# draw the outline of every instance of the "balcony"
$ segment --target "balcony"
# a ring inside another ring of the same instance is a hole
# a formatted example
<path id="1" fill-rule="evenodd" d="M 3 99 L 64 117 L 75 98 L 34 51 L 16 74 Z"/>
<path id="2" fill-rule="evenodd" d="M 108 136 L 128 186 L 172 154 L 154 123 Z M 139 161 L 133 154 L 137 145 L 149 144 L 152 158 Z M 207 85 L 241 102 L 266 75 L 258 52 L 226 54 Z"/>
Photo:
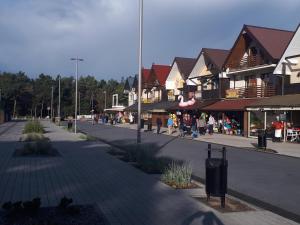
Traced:
<path id="1" fill-rule="evenodd" d="M 253 86 L 240 88 L 230 89 L 226 90 L 226 98 L 253 98 L 270 97 L 276 95 L 276 91 L 274 87 L 270 85 L 266 85 L 268 86 Z"/>
<path id="2" fill-rule="evenodd" d="M 235 61 L 228 64 L 228 67 L 232 70 L 236 70 L 249 68 L 261 65 L 264 65 L 265 63 L 264 61 L 260 56 L 256 55 L 257 56 L 253 56 L 245 58 L 240 61 Z"/>
<path id="3" fill-rule="evenodd" d="M 213 90 L 203 90 L 202 93 L 202 99 L 218 99 L 219 97 L 219 89 L 215 89 Z"/>

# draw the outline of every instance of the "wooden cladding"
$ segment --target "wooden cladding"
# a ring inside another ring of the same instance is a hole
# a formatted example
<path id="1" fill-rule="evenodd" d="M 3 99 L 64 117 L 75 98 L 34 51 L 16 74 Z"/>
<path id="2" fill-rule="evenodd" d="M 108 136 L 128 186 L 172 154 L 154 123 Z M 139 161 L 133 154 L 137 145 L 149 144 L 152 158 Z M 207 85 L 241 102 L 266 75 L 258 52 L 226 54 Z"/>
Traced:
<path id="1" fill-rule="evenodd" d="M 225 65 L 225 68 L 233 69 L 243 69 L 251 67 L 253 67 L 265 64 L 272 61 L 272 59 L 267 59 L 264 53 L 263 54 L 264 50 L 259 47 L 248 35 L 246 32 L 239 37 L 234 48 L 231 53 Z"/>

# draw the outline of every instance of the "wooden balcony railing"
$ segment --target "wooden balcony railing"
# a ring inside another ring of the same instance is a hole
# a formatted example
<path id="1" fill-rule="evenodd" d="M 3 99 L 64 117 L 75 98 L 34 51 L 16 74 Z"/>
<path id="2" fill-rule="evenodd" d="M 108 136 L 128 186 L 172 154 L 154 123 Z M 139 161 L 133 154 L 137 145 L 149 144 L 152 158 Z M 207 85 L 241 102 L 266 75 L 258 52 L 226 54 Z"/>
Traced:
<path id="1" fill-rule="evenodd" d="M 219 97 L 219 89 L 215 89 L 213 90 L 203 90 L 202 93 L 202 99 L 218 99 Z"/>
<path id="2" fill-rule="evenodd" d="M 230 69 L 242 69 L 249 68 L 265 64 L 264 60 L 259 56 L 253 56 L 245 58 L 240 61 L 236 61 L 232 62 L 227 65 Z"/>
<path id="3" fill-rule="evenodd" d="M 276 95 L 276 91 L 274 87 L 270 85 L 266 85 L 268 86 L 253 86 L 240 88 L 236 88 L 233 90 L 236 90 L 237 94 L 235 97 L 240 98 L 255 98 L 266 97 L 270 97 Z"/>

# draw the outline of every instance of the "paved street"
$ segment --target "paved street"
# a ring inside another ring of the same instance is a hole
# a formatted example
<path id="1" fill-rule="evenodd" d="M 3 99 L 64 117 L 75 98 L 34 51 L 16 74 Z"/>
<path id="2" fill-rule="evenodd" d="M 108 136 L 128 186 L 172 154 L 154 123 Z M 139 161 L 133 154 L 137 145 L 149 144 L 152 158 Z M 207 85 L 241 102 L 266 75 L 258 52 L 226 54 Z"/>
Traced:
<path id="1" fill-rule="evenodd" d="M 23 143 L 18 142 L 24 123 L 9 123 L 10 128 L 0 136 L 1 161 L 0 168 L 0 204 L 6 201 L 28 200 L 38 196 L 42 199 L 43 206 L 55 206 L 62 196 L 72 197 L 76 204 L 96 204 L 102 211 L 111 225 L 211 225 L 257 225 L 296 225 L 296 223 L 270 212 L 258 208 L 254 211 L 231 213 L 221 213 L 200 203 L 189 196 L 186 191 L 175 190 L 157 180 L 157 178 L 144 173 L 106 153 L 109 146 L 101 142 L 90 142 L 79 140 L 78 135 L 70 133 L 48 122 L 42 122 L 46 127 L 46 134 L 51 140 L 57 150 L 61 153 L 62 157 L 12 157 L 13 150 Z M 203 193 L 203 189 L 199 189 L 199 193 Z M 0 129 L 7 125 L 0 125 Z"/>
<path id="2" fill-rule="evenodd" d="M 300 215 L 300 208 L 298 203 L 300 202 L 300 159 L 295 158 L 258 152 L 230 147 L 228 147 L 229 173 L 229 188 L 241 194 L 247 199 L 258 202 L 261 205 L 276 212 L 299 221 Z M 185 160 L 190 162 L 193 168 L 193 173 L 201 178 L 204 178 L 205 169 L 204 162 L 207 155 L 207 143 L 177 138 L 164 135 L 157 135 L 150 132 L 144 132 L 142 135 L 143 142 L 156 144 L 160 149 L 157 156 L 166 156 L 174 159 Z M 81 130 L 89 134 L 116 145 L 123 146 L 127 144 L 135 143 L 136 131 L 129 129 L 103 125 L 92 125 L 86 122 L 81 122 L 79 126 Z M 220 145 L 213 144 L 213 148 L 221 149 Z"/>

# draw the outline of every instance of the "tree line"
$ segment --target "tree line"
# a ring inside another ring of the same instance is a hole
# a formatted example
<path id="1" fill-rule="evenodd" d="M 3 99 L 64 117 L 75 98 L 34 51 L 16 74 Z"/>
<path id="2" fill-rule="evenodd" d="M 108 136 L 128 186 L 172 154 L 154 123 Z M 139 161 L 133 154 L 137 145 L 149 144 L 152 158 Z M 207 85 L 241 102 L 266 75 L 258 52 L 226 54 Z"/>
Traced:
<path id="1" fill-rule="evenodd" d="M 29 116 L 44 117 L 51 113 L 51 106 L 52 86 L 53 88 L 53 112 L 54 116 L 57 116 L 59 98 L 59 80 L 60 78 L 61 108 L 61 117 L 74 116 L 75 98 L 75 81 L 74 77 L 70 77 L 58 75 L 54 77 L 49 75 L 41 74 L 35 79 L 30 78 L 23 72 L 14 73 L 2 72 L 0 75 L 0 99 L 1 97 L 0 107 L 10 112 L 12 116 Z M 119 94 L 119 103 L 126 105 L 127 101 L 127 97 L 124 93 L 124 78 L 119 81 L 113 79 L 107 80 L 98 80 L 94 77 L 89 75 L 87 76 L 83 76 L 78 79 L 78 110 L 81 115 L 91 113 L 92 105 L 95 113 L 99 113 L 103 112 L 105 105 L 105 96 L 104 92 L 106 92 L 106 107 L 111 107 L 113 94 Z"/>

